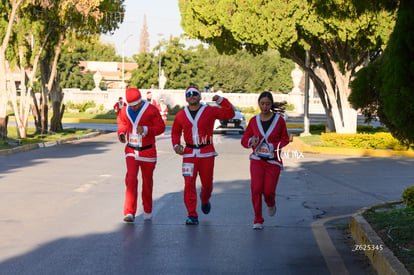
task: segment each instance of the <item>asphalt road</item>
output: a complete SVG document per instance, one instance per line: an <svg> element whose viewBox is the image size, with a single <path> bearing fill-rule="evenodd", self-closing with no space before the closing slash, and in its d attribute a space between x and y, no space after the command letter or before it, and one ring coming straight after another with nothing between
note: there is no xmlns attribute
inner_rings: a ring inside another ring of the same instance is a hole
<svg viewBox="0 0 414 275"><path fill-rule="evenodd" d="M180 174L181 158L172 153L168 131L156 141L159 154L155 173L153 221L143 222L141 206L135 224L122 223L125 165L122 145L117 140L115 133L104 134L94 138L0 157L0 274L234 274L374 274L369 263L360 253L352 251L353 244L345 230L352 214L360 208L385 201L399 200L402 191L413 183L413 159L397 158L393 159L303 154L290 147L285 150L285 166L277 191L277 213L275 217L265 216L264 231L253 231L253 212L250 199L248 151L240 147L240 135L217 135L214 141L219 155L216 159L214 192L211 200L212 208L210 215L199 214L200 225L196 226L185 226L186 211L183 202L183 180Z"/></svg>

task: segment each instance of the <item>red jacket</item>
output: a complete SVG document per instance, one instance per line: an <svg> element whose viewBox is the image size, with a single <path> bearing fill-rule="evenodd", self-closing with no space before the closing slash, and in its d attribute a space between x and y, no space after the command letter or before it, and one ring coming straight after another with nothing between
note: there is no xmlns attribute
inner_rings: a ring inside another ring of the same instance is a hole
<svg viewBox="0 0 414 275"><path fill-rule="evenodd" d="M143 105L139 112L137 117L134 122L129 115L127 111L130 107L122 108L119 115L117 119L118 127L118 136L121 134L125 134L127 142L128 143L130 136L138 126L143 126L145 130L145 134L142 138L142 148L151 145L153 147L141 151L135 150L126 145L125 150L126 157L129 156L135 156L136 160L155 162L157 154L156 149L155 136L162 134L165 130L165 125L161 117L158 109L147 101L143 101Z"/></svg>
<svg viewBox="0 0 414 275"><path fill-rule="evenodd" d="M241 141L241 145L246 148L252 148L253 152L250 156L250 159L261 159L259 155L260 155L259 148L254 147L251 146L251 138L254 136L259 136L261 142L266 141L269 146L272 156L273 160L268 160L268 162L282 166L283 164L281 156L281 149L289 143L289 136L287 130L285 120L277 112L271 125L265 134L263 130L262 125L260 121L260 115L257 115L250 120L246 130L243 136ZM258 147L259 147L261 143L259 143Z"/></svg>
<svg viewBox="0 0 414 275"><path fill-rule="evenodd" d="M166 104L163 104L163 107L160 103L158 106L157 104L157 107L160 113L161 117L165 120L167 119L168 112L168 108Z"/></svg>
<svg viewBox="0 0 414 275"><path fill-rule="evenodd" d="M172 143L173 147L181 144L181 136L183 135L186 144L197 145L211 143L198 149L196 149L185 146L183 157L208 157L217 155L213 143L213 132L214 124L216 119L229 119L233 118L235 114L232 105L227 99L220 97L217 103L222 107L220 108L206 105L202 105L198 111L195 119L192 118L188 106L177 114L174 120L171 133Z"/></svg>
<svg viewBox="0 0 414 275"><path fill-rule="evenodd" d="M115 103L115 104L113 108L117 111L117 116L121 110L122 109L125 107L126 107L126 103L124 102L123 101L121 105L120 102L119 102Z"/></svg>

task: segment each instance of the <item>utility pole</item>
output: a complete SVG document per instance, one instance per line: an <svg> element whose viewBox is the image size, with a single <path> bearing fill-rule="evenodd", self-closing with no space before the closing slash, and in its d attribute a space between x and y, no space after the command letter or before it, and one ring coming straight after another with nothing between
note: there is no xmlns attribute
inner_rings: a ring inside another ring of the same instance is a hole
<svg viewBox="0 0 414 275"><path fill-rule="evenodd" d="M309 62L310 64L309 50L306 50L305 65L305 73L304 102L304 132L300 134L302 135L300 136L307 136L311 135L310 132L309 112Z"/></svg>

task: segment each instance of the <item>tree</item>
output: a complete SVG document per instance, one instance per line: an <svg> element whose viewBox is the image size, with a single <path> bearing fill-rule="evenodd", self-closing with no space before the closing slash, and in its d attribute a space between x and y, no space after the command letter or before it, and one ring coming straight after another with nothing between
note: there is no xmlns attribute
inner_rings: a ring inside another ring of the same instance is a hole
<svg viewBox="0 0 414 275"><path fill-rule="evenodd" d="M158 62L156 61L153 53L146 53L144 52L133 56L133 60L137 63L139 67L131 72L131 76L130 81L132 87L147 88L151 87L151 85L155 85L157 83L158 75Z"/></svg>
<svg viewBox="0 0 414 275"><path fill-rule="evenodd" d="M58 67L59 77L61 86L67 88L79 88L83 90L93 89L95 86L93 78L93 75L86 74L82 72L79 66L80 61L86 61L90 60L99 61L114 61L116 60L121 61L122 57L116 54L115 47L111 44L102 43L100 40L99 35L95 35L87 38L80 38L73 34L72 37L69 35L62 49L62 53L59 60Z"/></svg>
<svg viewBox="0 0 414 275"><path fill-rule="evenodd" d="M62 95L57 72L57 64L59 59L61 48L68 32L75 32L85 36L114 30L123 19L123 0L116 1L104 0L61 0L57 1L41 0L16 0L2 2L0 11L2 23L0 27L5 30L0 50L0 138L7 138L7 121L6 110L8 97L7 90L11 91L13 105L15 110L20 135L22 136L27 126L26 119L28 111L26 102L19 113L17 106L17 92L9 75L10 70L9 64L14 62L19 65L22 72L26 71L24 60L30 60L28 67L31 72L26 83L23 72L21 82L24 95L30 94L34 99L33 85L35 85L34 81L39 65L41 78L41 93L40 107L32 106L32 110L35 117L35 122L38 130L42 132L47 131L48 121L48 103L51 98L54 113L51 122L51 131L58 131L62 129L61 120L63 113L61 106ZM9 45L10 40L15 43L14 55L6 56L6 50L14 51ZM29 36L35 43L22 43ZM17 31L12 28L21 22L25 23L20 25ZM115 16L109 16L115 12L120 13ZM13 38L13 30L16 38ZM27 20L31 21L28 25Z"/></svg>
<svg viewBox="0 0 414 275"><path fill-rule="evenodd" d="M191 85L195 85L201 89L208 86L216 86L217 89L220 83L222 88L225 92L257 92L270 89L278 92L287 93L291 91L292 85L290 74L294 66L293 62L285 58L281 58L280 54L275 50L270 50L259 56L255 56L249 55L246 51L242 51L230 56L223 56L218 53L214 46L206 47L202 44L186 48L184 44L180 42L180 38L173 38L168 41L164 40L159 43L151 53L142 53L133 57L139 66L137 70L132 71L131 84L137 87L149 88L153 84L155 85L158 81L158 74L159 66L163 69L168 80L165 88L170 89L183 89Z"/></svg>
<svg viewBox="0 0 414 275"><path fill-rule="evenodd" d="M414 125L411 120L414 116L414 84L412 80L414 73L414 33L412 27L414 24L414 6L412 2L407 0L401 0L395 27L384 53L367 67L358 72L355 79L352 83L352 92L350 98L351 102L355 108L360 108L366 114L369 119L378 117L387 127L397 139L407 144L414 143Z"/></svg>
<svg viewBox="0 0 414 275"><path fill-rule="evenodd" d="M179 38L172 38L168 41L164 40L154 48L152 53L143 53L133 56L133 58L138 65L138 69L132 71L131 80L131 85L135 87L149 88L152 85L158 86L158 77L159 69L163 69L167 78L165 89L181 89L187 87L191 84L200 83L198 72L203 71L205 63L197 57L197 54L192 47L189 49L185 50L185 45L181 43ZM153 54L158 52L158 55ZM160 50L162 47L163 51Z"/></svg>
<svg viewBox="0 0 414 275"><path fill-rule="evenodd" d="M53 113L50 130L56 132L62 131L62 125L61 121L63 114L64 108L61 104L63 96L61 90L57 70L57 66L61 50L67 35L72 32L74 32L81 36L88 36L113 31L118 25L123 20L123 0L116 1L104 0L84 0L80 1L66 0L61 0L53 4L49 10L47 24L55 26L53 28L56 39L50 41L48 45L49 51L46 51L46 55L41 64L42 84L42 93L44 98L50 94L50 98L52 102ZM119 12L121 16L104 16Z"/></svg>
<svg viewBox="0 0 414 275"><path fill-rule="evenodd" d="M276 92L287 93L291 91L292 87L292 81L290 74L294 66L293 62L285 58L281 58L279 52L275 50L268 50L261 55L253 56L249 54L244 50L240 51L233 55L220 55L214 47L210 46L206 50L203 46L198 49L202 59L206 60L208 70L205 71L205 80L215 86L216 90L219 87L226 92L259 92L265 90L271 90Z"/></svg>
<svg viewBox="0 0 414 275"><path fill-rule="evenodd" d="M319 0L309 1L297 0L293 1L275 0L271 1L239 0L179 0L183 28L188 36L200 39L209 44L214 44L221 53L234 53L243 48L254 54L259 54L268 49L278 49L282 56L288 57L307 71L314 84L321 99L327 115L328 129L342 133L356 133L356 122L357 112L350 105L348 99L350 92L349 84L355 73L362 65L370 50L378 50L386 43L393 27L395 15L395 4L391 5L394 9L386 9L380 3L369 1L344 1L340 0L326 1ZM305 62L306 50L309 50L312 63L312 67L307 67Z"/></svg>

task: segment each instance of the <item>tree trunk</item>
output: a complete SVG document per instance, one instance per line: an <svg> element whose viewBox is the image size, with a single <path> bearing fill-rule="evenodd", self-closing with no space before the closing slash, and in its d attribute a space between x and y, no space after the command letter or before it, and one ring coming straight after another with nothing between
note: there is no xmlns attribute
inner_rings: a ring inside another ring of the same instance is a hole
<svg viewBox="0 0 414 275"><path fill-rule="evenodd" d="M30 102L32 114L33 117L36 130L35 129L36 134L42 133L41 132L41 127L40 112L38 103L35 92L34 92L32 88L30 88L30 92L31 98Z"/></svg>
<svg viewBox="0 0 414 275"><path fill-rule="evenodd" d="M62 32L59 37L59 40L55 48L53 61L50 73L48 84L47 86L50 88L51 98L53 106L53 114L51 122L51 126L50 130L54 132L63 132L62 119L64 111L64 105L61 110L61 104L63 97L62 91L60 85L59 77L57 73L57 68L61 50L64 40L64 33Z"/></svg>
<svg viewBox="0 0 414 275"><path fill-rule="evenodd" d="M49 93L49 89L47 84L49 79L50 71L49 64L50 52L48 52L45 58L40 62L41 80L42 85L41 86L40 108L41 135L48 132L48 111Z"/></svg>
<svg viewBox="0 0 414 275"><path fill-rule="evenodd" d="M7 108L8 98L7 94L6 75L6 66L5 51L1 45L0 47L0 138L4 141L7 137L7 120L8 122L7 114Z"/></svg>
<svg viewBox="0 0 414 275"><path fill-rule="evenodd" d="M61 102L57 101L54 101L53 104L53 114L51 120L51 122L50 131L55 132L62 132L63 130L62 119L64 112L64 105L61 105Z"/></svg>
<svg viewBox="0 0 414 275"><path fill-rule="evenodd" d="M14 22L15 17L17 10L19 6L22 2L22 0L16 1L11 1L12 9L9 15L9 19L6 32L5 32L2 43L0 46L0 138L4 140L7 138L7 124L8 120L7 113L7 105L8 99L7 95L6 72L6 62L5 53L8 46L9 41Z"/></svg>
<svg viewBox="0 0 414 275"><path fill-rule="evenodd" d="M41 98L40 105L40 120L41 134L46 134L48 131L48 98L47 91L46 91L42 88Z"/></svg>
<svg viewBox="0 0 414 275"><path fill-rule="evenodd" d="M0 117L0 139L4 141L5 140L7 139L7 129L8 121L8 117L7 115L4 117Z"/></svg>
<svg viewBox="0 0 414 275"><path fill-rule="evenodd" d="M349 85L352 73L350 69L343 73L339 70L338 66L328 55L317 52L312 52L312 49L310 53L317 66L317 69L308 69L308 73L314 84L323 106L324 107L327 120L326 125L327 131L341 133L356 133L357 125L357 111L353 109L349 103L348 98L350 94L350 89ZM284 52L284 54L302 67L302 69L306 70L306 66L304 60L301 59L300 54L292 54L288 52Z"/></svg>
<svg viewBox="0 0 414 275"><path fill-rule="evenodd" d="M14 111L18 132L19 138L26 138L27 136L28 120L30 104L30 97L28 93L27 88L26 73L24 67L20 64L23 64L24 54L24 50L22 46L19 47L20 81L20 86L21 88L19 102L17 101L18 93L15 82L12 75L12 71L9 66L8 62L6 62L7 70L7 77L9 85L8 86L10 93Z"/></svg>

